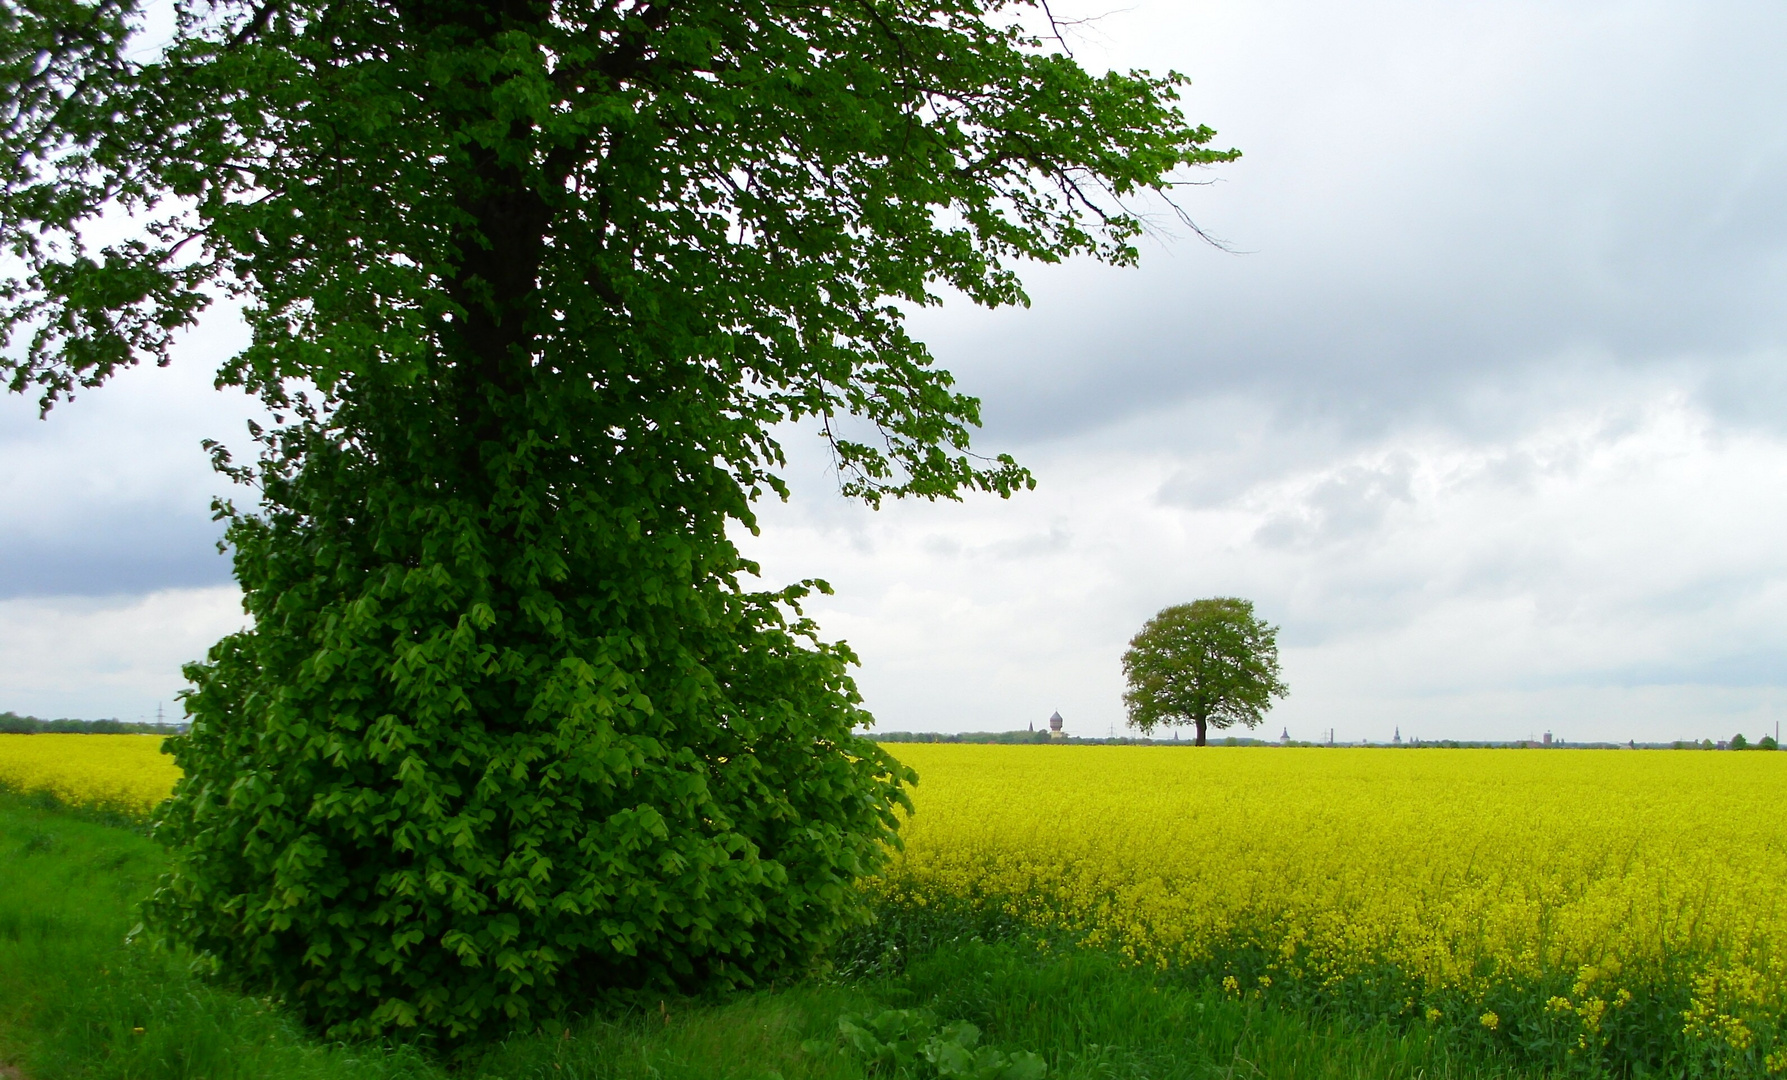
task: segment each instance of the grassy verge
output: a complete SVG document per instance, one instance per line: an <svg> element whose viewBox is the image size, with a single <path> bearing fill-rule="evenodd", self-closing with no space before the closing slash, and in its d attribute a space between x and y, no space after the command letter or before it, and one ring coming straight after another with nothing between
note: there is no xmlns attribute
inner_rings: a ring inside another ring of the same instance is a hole
<svg viewBox="0 0 1787 1080"><path fill-rule="evenodd" d="M553 1080L824 1080L878 1075L837 1036L839 1015L920 1009L941 1021L970 1021L985 1032L988 1046L1041 1054L1052 1078L1242 1078L1485 1078L1534 1076L1476 1048L1417 1030L1350 1026L1231 997L1079 950L1049 950L999 928L894 920L844 945L835 979L706 1002L675 1000L516 1036L447 1067L416 1046L323 1043L308 1035L273 1003L210 986L189 974L182 959L125 944L133 907L163 865L159 851L141 832L28 797L0 793L0 1040L0 1060L31 1080L238 1080L489 1077Z"/></svg>

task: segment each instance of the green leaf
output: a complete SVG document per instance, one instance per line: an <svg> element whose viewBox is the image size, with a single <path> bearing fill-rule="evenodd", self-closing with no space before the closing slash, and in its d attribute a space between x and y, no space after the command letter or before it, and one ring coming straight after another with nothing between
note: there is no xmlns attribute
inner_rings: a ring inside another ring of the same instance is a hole
<svg viewBox="0 0 1787 1080"><path fill-rule="evenodd" d="M168 361L173 341L218 294L239 297L249 343L219 367L218 383L252 391L278 419L252 433L255 455L211 448L221 475L249 486L254 505L220 504L249 623L187 669L192 733L172 747L185 775L157 827L172 867L147 909L147 930L230 978L268 988L331 1038L375 1038L410 1029L445 1046L578 1010L616 989L702 990L759 984L807 971L862 903L850 882L886 864L912 775L855 732L866 722L847 647L825 643L797 606L806 588L753 590L757 569L731 542L764 492L787 493L781 433L802 426L829 442L844 491L865 501L1027 490L1033 478L1012 457L970 450L981 409L908 331L907 313L955 293L988 307L1028 302L1014 268L1023 261L1135 261L1139 197L1165 199L1185 170L1233 158L1177 109L1178 74L1090 73L1019 27L1025 12L988 0L838 6L702 0L665 6L576 0L524 5L172 1L168 19L109 1L13 4L0 11L0 338L0 380L49 407L138 363ZM859 1025L888 1060L914 1062L933 1021L909 1014ZM101 246L88 222L129 222L131 235Z"/></svg>

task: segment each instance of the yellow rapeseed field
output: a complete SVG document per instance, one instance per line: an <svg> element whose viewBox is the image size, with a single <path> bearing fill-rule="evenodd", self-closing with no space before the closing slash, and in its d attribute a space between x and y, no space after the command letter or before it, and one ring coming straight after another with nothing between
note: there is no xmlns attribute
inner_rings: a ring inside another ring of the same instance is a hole
<svg viewBox="0 0 1787 1080"><path fill-rule="evenodd" d="M1787 753L1006 746L898 743L887 747L920 774L901 854L872 888L886 900L923 906L954 903L997 908L1052 935L1118 950L1138 963L1203 969L1234 994L1296 993L1333 1002L1357 998L1429 1022L1465 1023L1502 1037L1567 1039L1572 1053L1617 1055L1609 1042L1650 1040L1660 1026L1670 1038L1711 1049L1717 1072L1787 1072ZM166 797L179 773L156 736L0 735L0 785L142 814Z"/></svg>
<svg viewBox="0 0 1787 1080"><path fill-rule="evenodd" d="M1674 986L1668 1020L1682 1037L1777 1072L1787 1071L1779 1036L1787 986L1787 753L1529 750L1098 747L893 744L886 747L920 774L902 853L877 887L892 899L926 905L948 900L995 905L1046 930L1119 949L1138 962L1206 967L1235 993L1262 992L1275 981L1334 999L1357 983L1396 984L1399 1008L1435 1021L1464 1007L1488 1031L1505 1026L1493 1003L1541 994L1533 1008L1587 1051L1610 1036L1638 992L1640 1009Z"/></svg>
<svg viewBox="0 0 1787 1080"><path fill-rule="evenodd" d="M49 791L67 803L113 809L136 814L144 814L169 795L181 772L170 757L160 753L163 735L0 734L0 786L26 791Z"/></svg>

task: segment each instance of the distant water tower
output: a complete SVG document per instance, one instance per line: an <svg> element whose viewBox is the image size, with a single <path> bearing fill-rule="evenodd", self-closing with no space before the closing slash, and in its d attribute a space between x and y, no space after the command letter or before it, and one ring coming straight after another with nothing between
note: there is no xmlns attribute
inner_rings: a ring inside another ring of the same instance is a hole
<svg viewBox="0 0 1787 1080"><path fill-rule="evenodd" d="M1049 719L1049 726L1051 738L1059 739L1064 737L1063 728L1063 719L1058 711L1055 711Z"/></svg>

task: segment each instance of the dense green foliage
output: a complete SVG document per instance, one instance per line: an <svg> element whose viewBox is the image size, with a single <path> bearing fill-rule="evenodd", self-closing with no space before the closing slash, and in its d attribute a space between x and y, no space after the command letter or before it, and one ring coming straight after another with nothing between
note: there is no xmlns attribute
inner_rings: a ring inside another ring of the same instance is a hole
<svg viewBox="0 0 1787 1080"><path fill-rule="evenodd" d="M851 880L878 867L909 777L854 730L864 723L843 647L823 644L795 606L810 585L753 592L728 528L753 528L752 500L782 488L778 425L812 422L857 498L1015 491L1031 481L1014 461L968 453L978 408L903 330L903 312L952 290L988 306L1024 300L1012 263L1082 255L1127 264L1142 222L1123 200L1168 189L1177 168L1230 159L1176 108L1177 75L1090 74L998 0L879 0L827 5L748 0L176 0L171 30L130 0L0 5L0 231L17 273L0 287L7 383L51 405L135 362L166 362L175 335L220 294L240 300L253 340L218 376L259 394L275 417L249 466L214 447L217 467L259 492L250 509L221 504L252 624L189 669L191 731L174 750L186 774L158 830L177 860L151 911L154 930L247 986L275 991L337 1036L418 1028L459 1039L558 1014L616 986L695 990L798 974L853 915Z"/></svg>
<svg viewBox="0 0 1787 1080"><path fill-rule="evenodd" d="M1147 621L1131 642L1121 661L1128 686L1124 696L1129 725L1149 734L1158 726L1195 725L1197 746L1206 745L1208 728L1226 729L1239 722L1251 729L1260 723L1273 698L1289 692L1281 680L1276 640L1277 628L1256 617L1250 600L1219 597L1168 607Z"/></svg>
<svg viewBox="0 0 1787 1080"><path fill-rule="evenodd" d="M412 1045L338 1044L316 1039L277 1004L195 981L183 954L166 955L126 941L134 904L165 866L166 854L143 836L0 791L0 971L0 1066L14 1066L32 1080L438 1080L767 1080L864 1080L869 1063L846 1043L838 1021L845 1016L921 1009L952 1025L971 1023L983 1032L978 1044L1015 1059L1035 1052L1058 1080L1142 1076L1173 1080L1266 1075L1282 1080L1536 1077L1461 1041L1383 1027L1347 1028L1313 1016L1183 985L1158 972L1122 966L1107 955L1069 950L1044 951L995 927L927 913L894 914L843 943L860 959L898 957L898 965L856 962L857 976L735 996L724 1004L654 996L631 1007L510 1038L460 1055L452 1066Z"/></svg>

